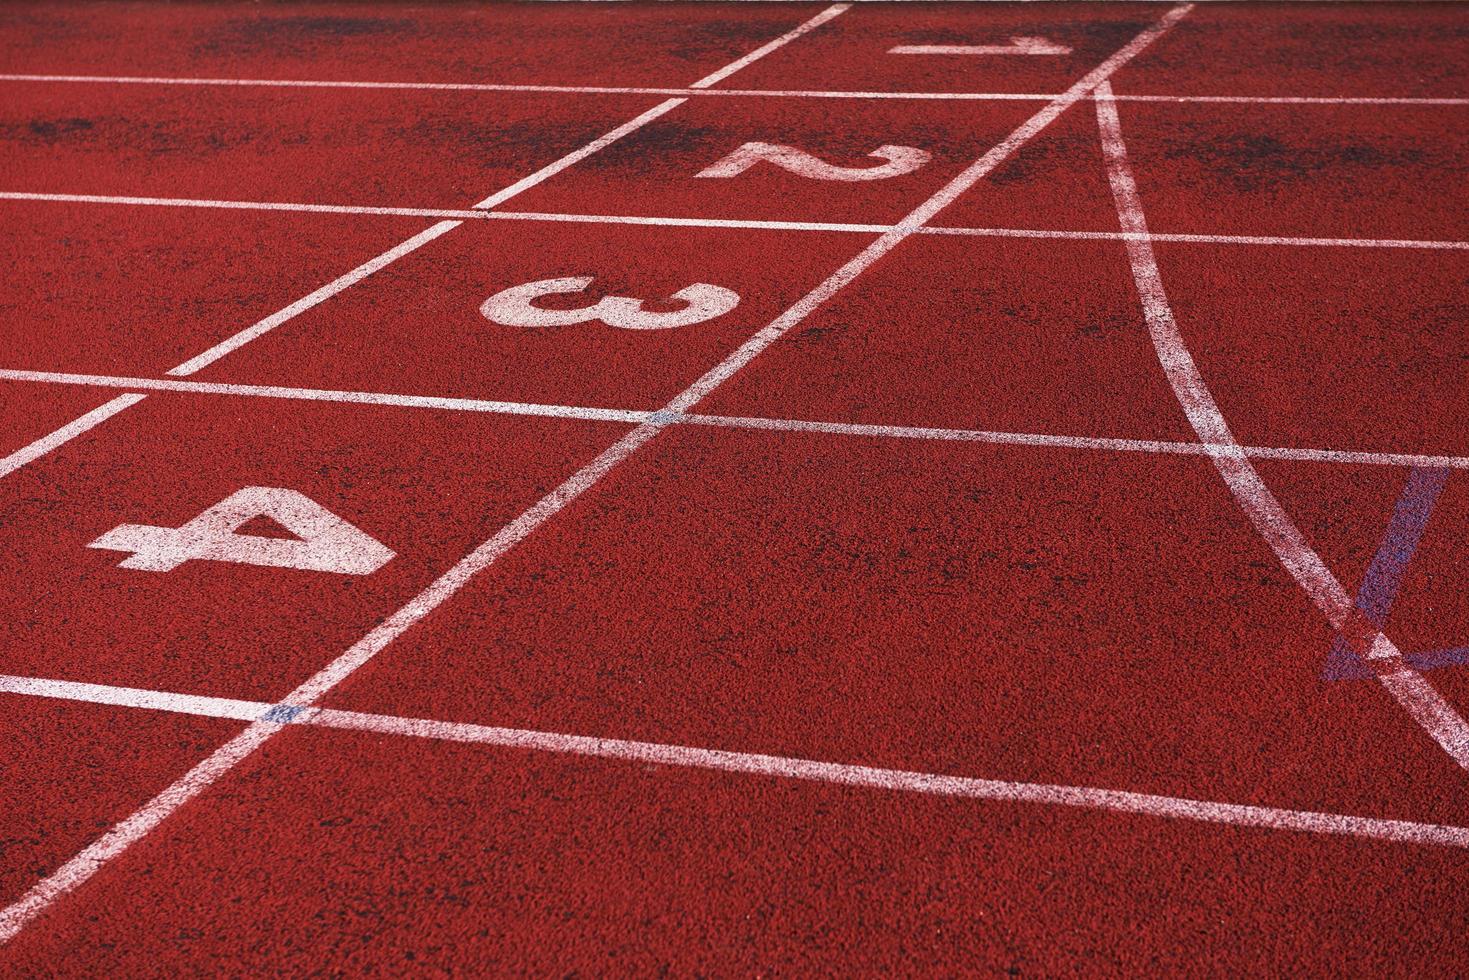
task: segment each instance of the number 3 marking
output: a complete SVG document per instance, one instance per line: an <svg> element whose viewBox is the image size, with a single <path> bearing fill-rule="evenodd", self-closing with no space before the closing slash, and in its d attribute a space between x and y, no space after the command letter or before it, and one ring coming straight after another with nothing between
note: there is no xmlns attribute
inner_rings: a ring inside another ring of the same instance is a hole
<svg viewBox="0 0 1469 980"><path fill-rule="evenodd" d="M396 554L369 535L295 490L269 487L246 487L206 510L179 528L124 523L91 542L87 547L133 552L119 567L158 572L170 571L188 561L201 559L353 575L371 575ZM267 517L297 536L295 540L234 533L251 519Z"/></svg>
<svg viewBox="0 0 1469 980"><path fill-rule="evenodd" d="M532 302L542 296L583 292L593 281L593 277L569 277L537 281L510 288L492 296L482 304L480 311L488 320L505 326L532 327L566 326L591 321L600 321L615 328L641 330L668 329L690 325L715 318L735 308L741 299L735 291L705 283L695 283L676 292L669 298L685 302L685 308L670 312L645 312L641 300L609 296L588 307L572 310L554 310L537 307Z"/></svg>
<svg viewBox="0 0 1469 980"><path fill-rule="evenodd" d="M929 161L932 154L920 148L891 145L881 146L868 155L888 162L874 167L843 167L830 164L794 147L760 142L748 142L697 174L698 178L730 178L740 174L763 160L803 177L832 181L865 181L891 178L913 172Z"/></svg>

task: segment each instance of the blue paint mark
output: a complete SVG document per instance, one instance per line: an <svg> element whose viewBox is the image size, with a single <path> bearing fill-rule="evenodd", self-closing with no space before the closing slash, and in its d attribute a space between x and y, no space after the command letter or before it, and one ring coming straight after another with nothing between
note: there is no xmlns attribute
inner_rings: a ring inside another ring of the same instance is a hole
<svg viewBox="0 0 1469 980"><path fill-rule="evenodd" d="M260 716L259 720L280 724L288 724L308 708L301 706L279 704L274 706Z"/></svg>
<svg viewBox="0 0 1469 980"><path fill-rule="evenodd" d="M1355 604L1378 629L1385 628L1410 562L1419 545L1425 528L1449 475L1447 467L1414 467L1410 471L1383 538L1358 591ZM1374 677L1375 673L1360 656L1350 649L1339 634L1334 639L1323 675L1326 680L1344 680ZM1405 661L1419 670L1419 660L1434 666L1465 662L1454 657L1462 656L1469 661L1469 648L1405 656Z"/></svg>
<svg viewBox="0 0 1469 980"><path fill-rule="evenodd" d="M1429 670L1441 667L1469 663L1469 646L1444 650L1410 654L1404 655L1404 660L1416 670Z"/></svg>

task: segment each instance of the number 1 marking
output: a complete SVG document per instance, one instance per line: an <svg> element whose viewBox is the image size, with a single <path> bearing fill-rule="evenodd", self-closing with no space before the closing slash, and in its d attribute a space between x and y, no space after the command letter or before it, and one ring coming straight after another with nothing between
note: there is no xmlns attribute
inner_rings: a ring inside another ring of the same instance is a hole
<svg viewBox="0 0 1469 980"><path fill-rule="evenodd" d="M369 535L302 494L289 488L244 487L178 528L130 524L120 525L91 542L87 547L132 552L118 567L157 572L171 571L189 560L208 560L354 575L371 575L396 554ZM238 528L258 517L267 517L297 536L294 540L235 533Z"/></svg>
<svg viewBox="0 0 1469 980"><path fill-rule="evenodd" d="M890 48L888 53L914 55L1068 55L1073 50L1068 46L1053 43L1042 37L1012 36L1008 45L901 45Z"/></svg>

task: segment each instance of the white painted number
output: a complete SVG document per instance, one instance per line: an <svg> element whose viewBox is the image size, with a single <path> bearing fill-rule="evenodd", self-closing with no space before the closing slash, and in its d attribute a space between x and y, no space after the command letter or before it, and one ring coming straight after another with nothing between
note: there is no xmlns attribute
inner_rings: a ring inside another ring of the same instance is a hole
<svg viewBox="0 0 1469 980"><path fill-rule="evenodd" d="M843 167L830 164L794 147L760 142L748 142L696 175L701 178L730 178L740 174L763 160L805 178L833 181L861 181L885 179L913 172L929 161L931 153L919 148L890 145L881 146L868 155L888 162L872 167Z"/></svg>
<svg viewBox="0 0 1469 980"><path fill-rule="evenodd" d="M396 554L369 535L295 490L270 487L245 487L178 528L128 524L118 526L90 543L87 547L133 552L119 567L151 571L169 571L191 560L209 560L355 575L373 574ZM269 518L296 536L294 540L235 533L238 528L258 517Z"/></svg>
<svg viewBox="0 0 1469 980"><path fill-rule="evenodd" d="M691 325L715 318L734 309L741 299L736 292L716 285L697 283L675 292L670 298L685 304L683 308L669 312L646 312L641 300L611 296L605 297L591 306L570 310L547 309L534 305L534 300L544 296L583 292L593 281L593 277L568 277L537 281L510 288L492 296L481 305L480 312L490 321L506 326L529 327L567 326L585 322L600 321L615 328L639 330L667 329Z"/></svg>
<svg viewBox="0 0 1469 980"><path fill-rule="evenodd" d="M1012 36L1008 45L956 45L944 44L922 45L900 45L889 49L889 54L922 55L1069 55L1072 50L1069 46L1053 43L1042 37Z"/></svg>

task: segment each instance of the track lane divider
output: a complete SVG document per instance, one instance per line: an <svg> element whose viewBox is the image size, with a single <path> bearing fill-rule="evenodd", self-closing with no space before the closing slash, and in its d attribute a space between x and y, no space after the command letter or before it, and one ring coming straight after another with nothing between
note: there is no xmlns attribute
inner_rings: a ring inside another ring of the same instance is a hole
<svg viewBox="0 0 1469 980"><path fill-rule="evenodd" d="M743 429L894 439L972 442L1035 447L1187 455L1214 455L1329 463L1451 469L1469 469L1469 456L1419 454L1311 448L1212 445L1193 441L1156 440L758 417L733 416L534 403L437 396L182 380L81 374L0 368L0 381L99 387L183 394L264 398L380 406L411 409L562 418L637 424L657 419L671 423Z"/></svg>
<svg viewBox="0 0 1469 980"><path fill-rule="evenodd" d="M678 227L879 234L891 231L893 225L863 223L567 213L276 202L0 191L0 200L191 208L480 220L499 220ZM1469 250L1469 241L1248 235L1153 232L1147 237L1152 241L1269 246L1392 248L1439 250ZM931 235L1026 238L1093 241L1124 241L1140 237L1132 232L1053 229L995 228L926 225L916 230L918 234Z"/></svg>
<svg viewBox="0 0 1469 980"><path fill-rule="evenodd" d="M1469 828L1411 821L1202 800L1103 788L987 779L733 751L321 708L296 706L41 678L0 675L1 693L277 725L298 725L664 765L957 798L1094 810L1239 827L1374 839L1399 843L1469 848Z"/></svg>
<svg viewBox="0 0 1469 980"><path fill-rule="evenodd" d="M1057 98L1059 93L718 89L704 87L590 86L514 83L476 83L306 79L284 79L7 73L0 75L0 82L135 85L449 91L602 95L635 95L811 98L866 100L975 101L1023 101L1046 102ZM1116 100L1130 102L1337 105L1469 106L1469 97L1189 95L1155 94L1118 94Z"/></svg>

